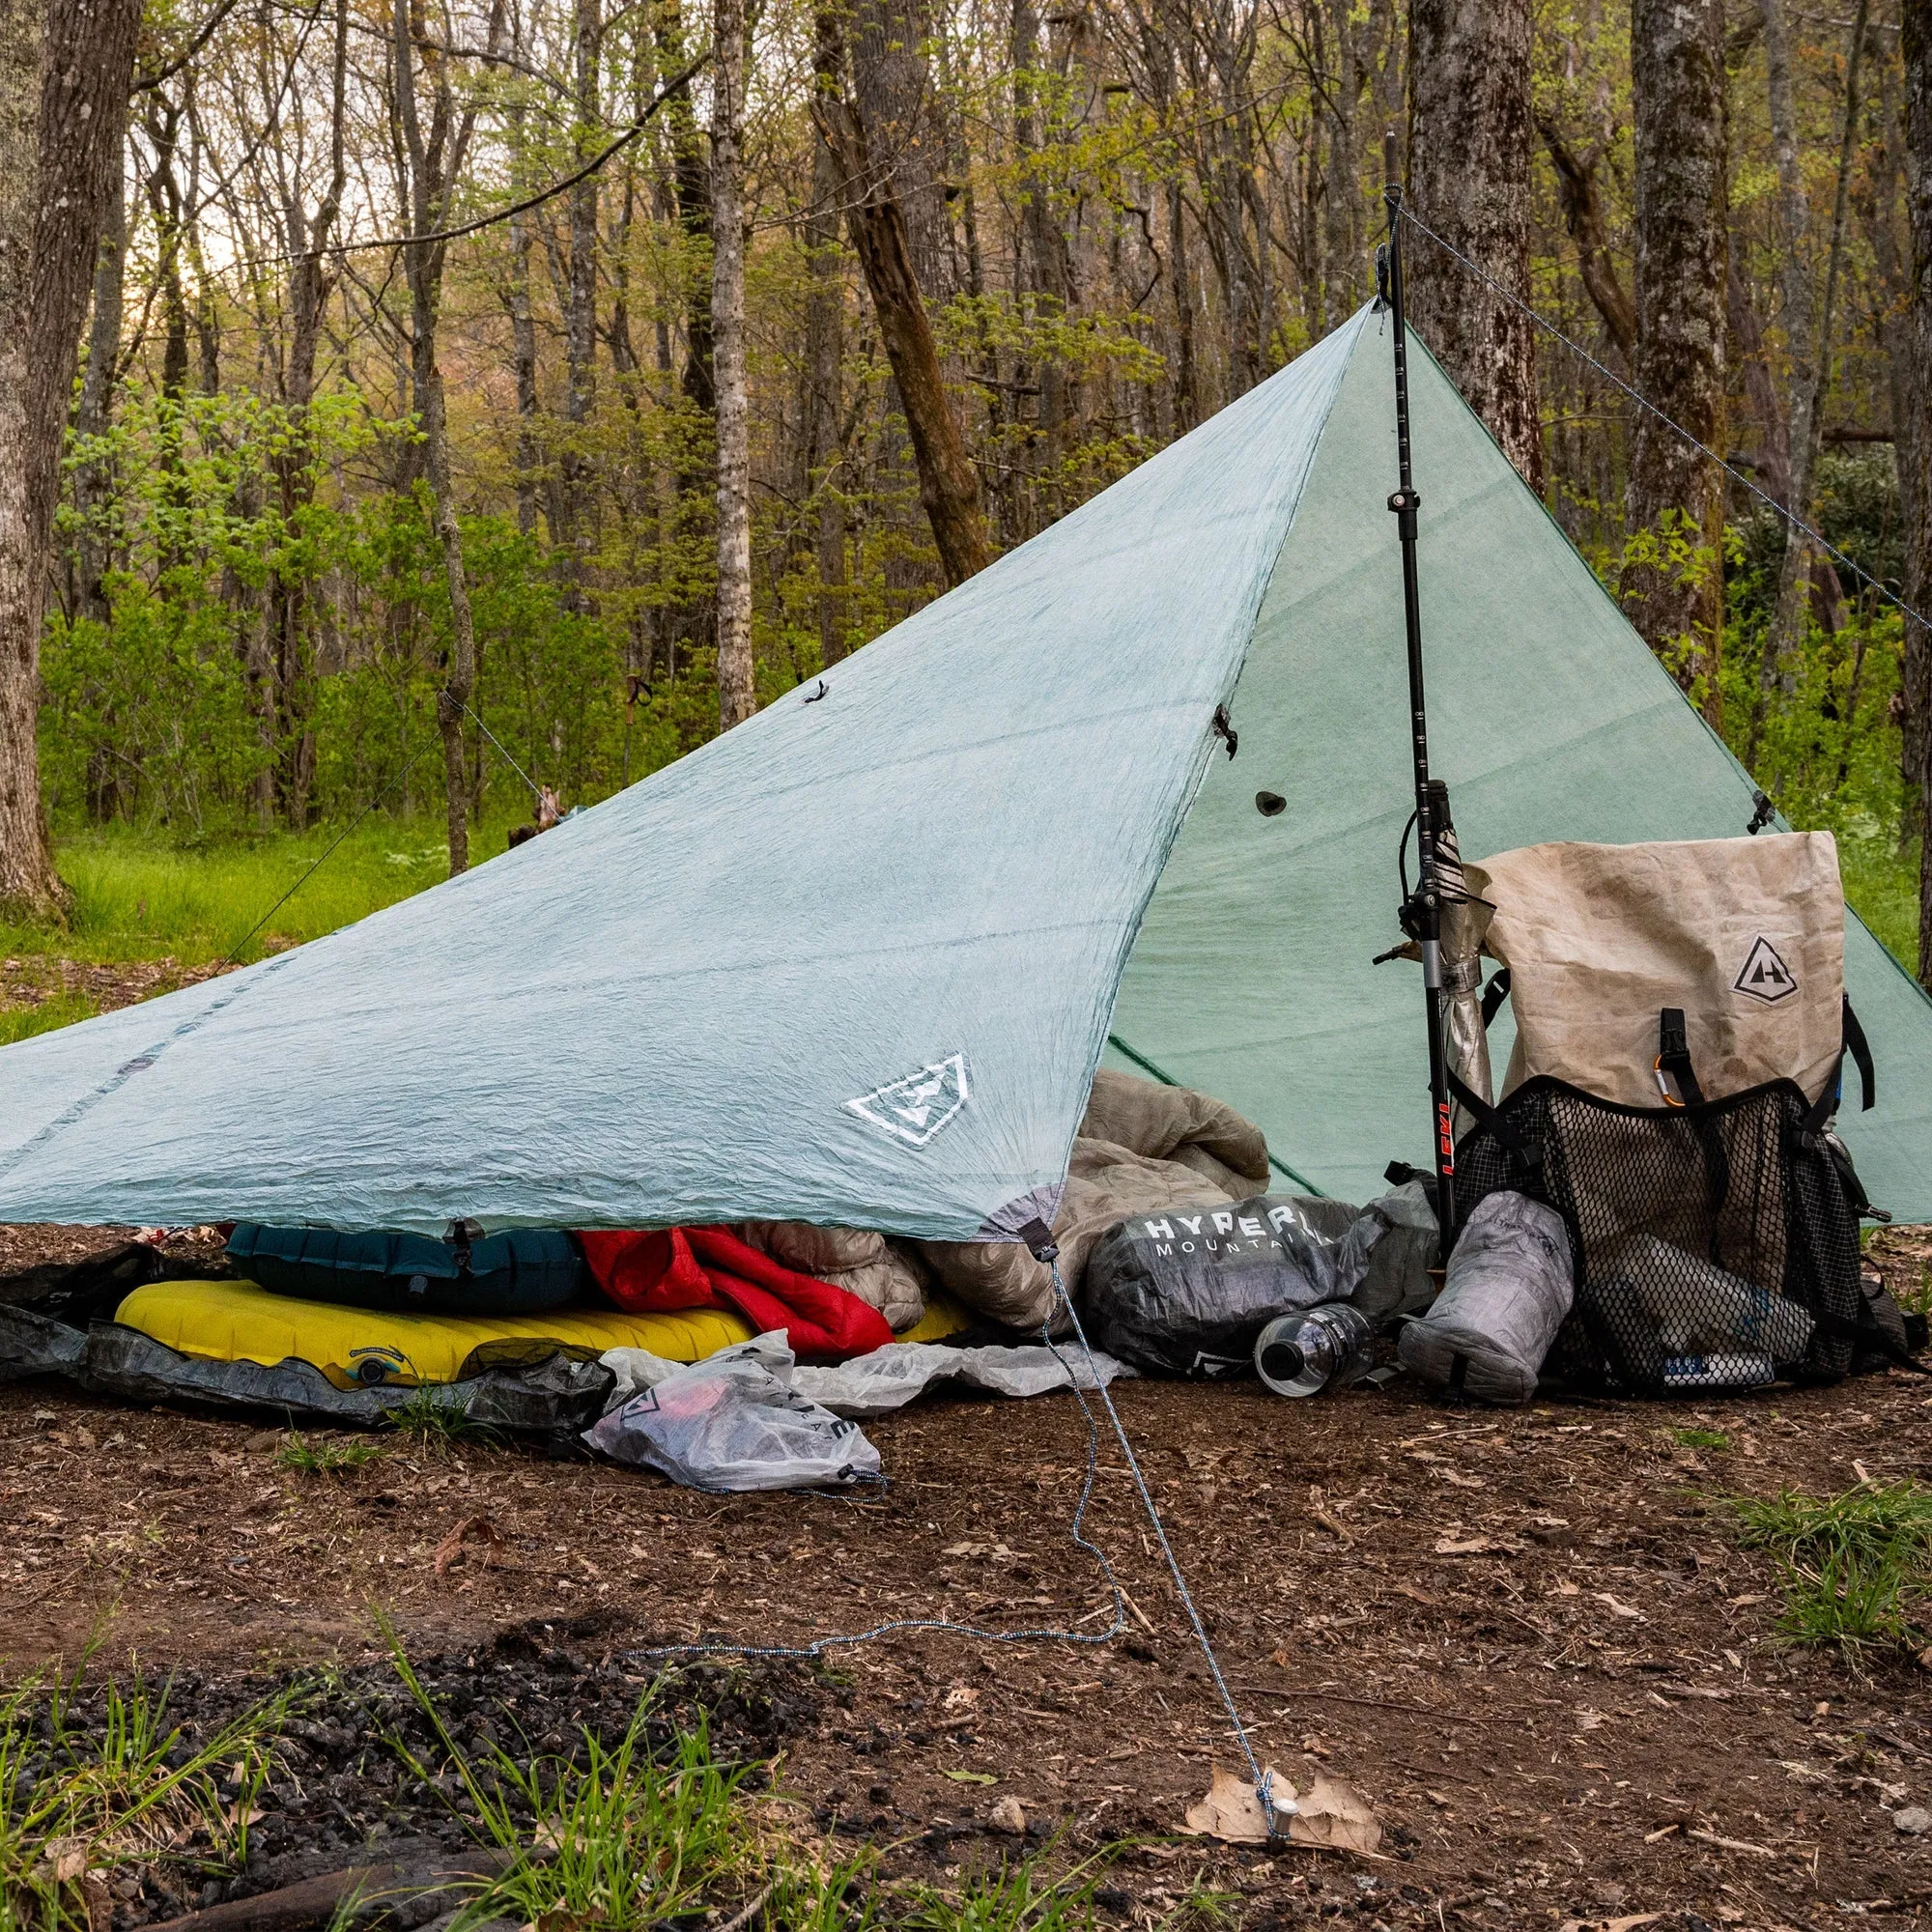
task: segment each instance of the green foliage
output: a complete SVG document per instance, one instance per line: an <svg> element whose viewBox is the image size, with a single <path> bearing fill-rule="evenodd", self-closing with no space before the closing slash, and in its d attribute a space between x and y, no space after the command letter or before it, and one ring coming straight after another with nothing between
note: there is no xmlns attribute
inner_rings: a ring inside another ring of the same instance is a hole
<svg viewBox="0 0 1932 1932"><path fill-rule="evenodd" d="M1779 1569L1784 1605L1778 1623L1779 1634L1792 1644L1835 1648L1856 1663L1874 1652L1923 1647L1928 1634L1916 1619L1932 1591L1932 1489L1909 1479L1889 1486L1868 1482L1834 1496L1816 1497L1786 1491L1773 1500L1732 1499L1744 1542L1772 1551Z"/></svg>

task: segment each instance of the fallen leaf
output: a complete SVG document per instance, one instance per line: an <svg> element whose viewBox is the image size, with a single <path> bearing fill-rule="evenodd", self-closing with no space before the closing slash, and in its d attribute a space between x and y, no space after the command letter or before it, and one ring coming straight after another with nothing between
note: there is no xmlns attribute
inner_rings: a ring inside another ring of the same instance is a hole
<svg viewBox="0 0 1932 1932"><path fill-rule="evenodd" d="M992 1785L999 1781L997 1775L962 1769L944 1769L943 1776L955 1782L978 1785Z"/></svg>
<svg viewBox="0 0 1932 1932"><path fill-rule="evenodd" d="M1205 1798L1187 1810L1184 1831L1191 1835L1211 1837L1228 1843L1267 1843L1269 1838L1267 1815L1254 1786L1245 1776L1219 1764L1212 1768L1210 1787ZM1264 1771L1278 1827L1285 1812L1292 1823L1297 1803L1294 1787L1271 1767Z"/></svg>
<svg viewBox="0 0 1932 1932"><path fill-rule="evenodd" d="M88 1845L84 1837L77 1836L60 1836L47 1840L43 1849L41 1871L43 1882L62 1885L73 1883L82 1877L87 1867Z"/></svg>
<svg viewBox="0 0 1932 1932"><path fill-rule="evenodd" d="M1294 1813L1288 1822L1290 1842L1370 1855L1377 1853L1382 1830L1365 1794L1350 1784L1318 1771L1308 1791L1297 1798Z"/></svg>
<svg viewBox="0 0 1932 1932"><path fill-rule="evenodd" d="M444 1536L437 1547L434 1558L435 1575L440 1579L469 1553L472 1546L479 1550L483 1567L512 1567L508 1542L491 1519L484 1515L466 1519Z"/></svg>

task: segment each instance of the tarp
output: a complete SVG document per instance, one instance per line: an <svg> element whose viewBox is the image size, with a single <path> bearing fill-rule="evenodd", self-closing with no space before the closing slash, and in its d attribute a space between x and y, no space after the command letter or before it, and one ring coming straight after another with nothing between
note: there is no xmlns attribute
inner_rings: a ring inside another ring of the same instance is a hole
<svg viewBox="0 0 1932 1932"><path fill-rule="evenodd" d="M1222 1096L1263 1126L1283 1168L1324 1193L1370 1198L1390 1156L1425 1157L1427 1122L1415 969L1367 964L1394 936L1394 845L1409 804L1386 323L1368 312L1021 549L733 731L521 848L341 931L226 978L0 1050L0 1219L125 1222L244 1219L440 1232L448 1221L592 1228L786 1218L948 1239L1009 1236L1054 1208L1091 1076L1110 1031L1145 1065ZM1742 831L1751 789L1419 347L1412 363L1433 746L1469 856L1544 839L1715 837ZM1855 925L1846 975L1881 1062L1882 1109L1848 1132L1879 1201L1932 1219L1932 1008ZM1226 703L1240 740L1232 763L1212 721ZM1279 819L1255 812L1261 787L1290 800Z"/></svg>
<svg viewBox="0 0 1932 1932"><path fill-rule="evenodd" d="M1215 761L1160 881L1122 986L1112 1033L1139 1057L1109 1060L1213 1092L1264 1128L1273 1157L1321 1191L1357 1202L1374 1197L1390 1157L1431 1165L1419 967L1367 962L1397 940L1395 848L1413 803L1399 552L1386 498L1396 480L1391 346L1384 318L1365 319L1263 607L1231 710L1241 740L1236 761ZM1741 836L1752 814L1753 782L1696 713L1410 330L1411 428L1421 507L1418 554L1432 772L1447 781L1464 859L1561 838L1613 842ZM1867 1116L1848 1107L1839 1123L1874 1201L1903 1218L1932 1220L1932 1004L1857 918L1847 918L1844 980L1878 1058L1878 1108ZM1282 816L1263 819L1253 801L1263 787L1288 800ZM1512 1039L1506 1011L1495 1026L1494 1065L1505 1065Z"/></svg>

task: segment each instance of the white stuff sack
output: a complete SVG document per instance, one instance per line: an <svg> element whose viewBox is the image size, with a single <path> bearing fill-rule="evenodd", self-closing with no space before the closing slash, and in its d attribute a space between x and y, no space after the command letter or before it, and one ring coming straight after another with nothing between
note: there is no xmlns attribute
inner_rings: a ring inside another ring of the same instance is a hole
<svg viewBox="0 0 1932 1932"><path fill-rule="evenodd" d="M1444 1289L1424 1316L1404 1326L1397 1347L1402 1365L1427 1385L1495 1404L1525 1404L1533 1395L1543 1361L1571 1308L1575 1289L1569 1233L1555 1209L1517 1192L1500 1190L1486 1196L1471 1213L1448 1261Z"/></svg>
<svg viewBox="0 0 1932 1932"><path fill-rule="evenodd" d="M716 1492L847 1486L883 1479L880 1454L855 1423L836 1415L792 1386L794 1356L783 1331L770 1331L664 1377L609 1410L582 1437L591 1448L620 1463L656 1469L680 1485Z"/></svg>

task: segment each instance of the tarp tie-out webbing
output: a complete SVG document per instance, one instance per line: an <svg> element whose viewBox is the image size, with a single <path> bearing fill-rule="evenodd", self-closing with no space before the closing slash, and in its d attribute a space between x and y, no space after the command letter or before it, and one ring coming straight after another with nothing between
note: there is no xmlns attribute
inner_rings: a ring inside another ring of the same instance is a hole
<svg viewBox="0 0 1932 1932"><path fill-rule="evenodd" d="M1045 1628L997 1632L945 1618L895 1618L857 1633L827 1634L801 1645L744 1645L711 1641L645 1647L622 1653L627 1661L640 1662L684 1658L723 1657L815 1661L834 1648L854 1646L893 1634L926 1632L995 1643L1060 1642L1093 1647L1108 1644L1126 1630L1126 1600L1105 1551L1083 1532L1098 1470L1099 1430L1085 1391L1053 1335L1051 1317L1041 1326L1041 1340L1065 1371L1088 1428L1087 1466L1069 1530L1070 1540L1094 1559L1106 1582L1113 1605L1112 1622L1103 1633ZM1056 1300L1070 1321L1076 1342L1114 1432L1222 1704L1244 1757L1271 1836L1282 1835L1277 1819L1295 1808L1292 1800L1276 1803L1271 1775L1264 1773L1165 1529L1164 1523L1056 1264L1049 1262Z"/></svg>

